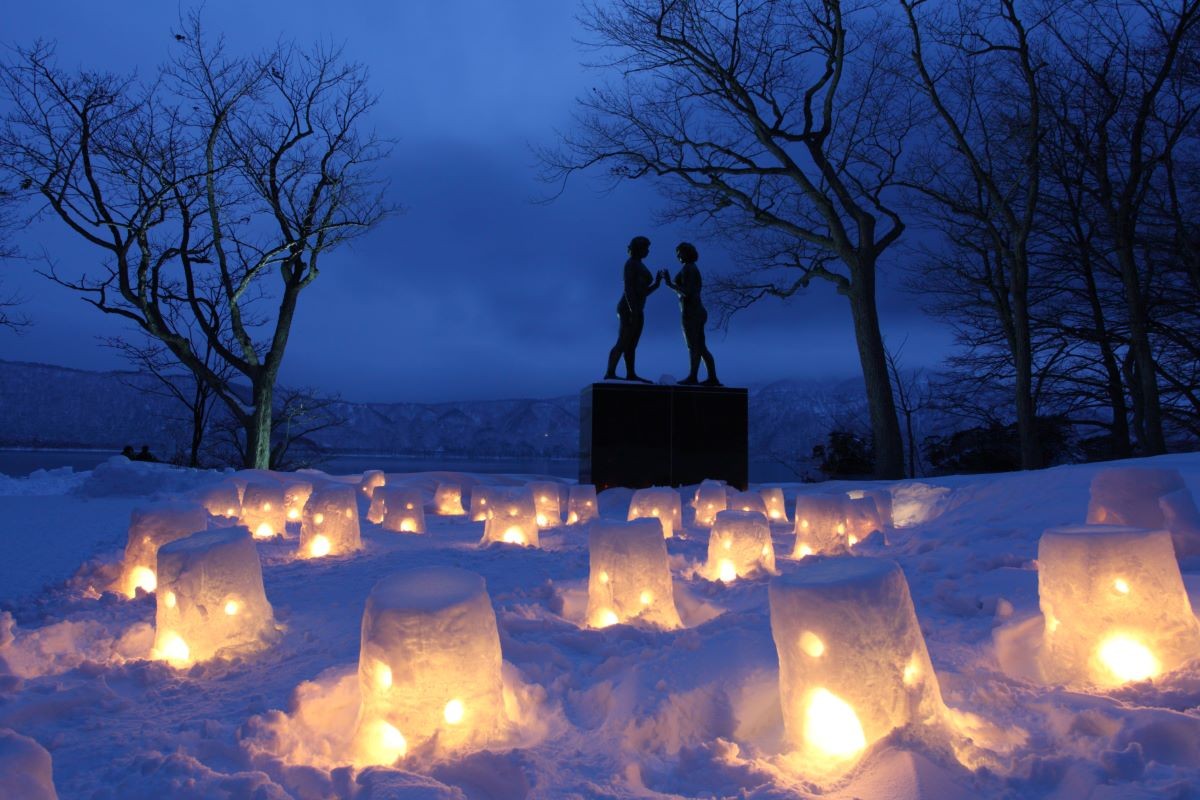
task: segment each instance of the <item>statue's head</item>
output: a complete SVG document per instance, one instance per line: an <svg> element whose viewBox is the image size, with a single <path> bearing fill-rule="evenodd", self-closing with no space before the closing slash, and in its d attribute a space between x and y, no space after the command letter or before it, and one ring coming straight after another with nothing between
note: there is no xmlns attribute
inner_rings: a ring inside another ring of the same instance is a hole
<svg viewBox="0 0 1200 800"><path fill-rule="evenodd" d="M677 245L675 252L677 257L681 262L688 263L695 263L698 259L698 252L695 246L688 242L682 242Z"/></svg>
<svg viewBox="0 0 1200 800"><path fill-rule="evenodd" d="M644 257L649 254L650 246L650 240L644 236L635 236L630 242L628 246L628 251L631 256L638 258Z"/></svg>

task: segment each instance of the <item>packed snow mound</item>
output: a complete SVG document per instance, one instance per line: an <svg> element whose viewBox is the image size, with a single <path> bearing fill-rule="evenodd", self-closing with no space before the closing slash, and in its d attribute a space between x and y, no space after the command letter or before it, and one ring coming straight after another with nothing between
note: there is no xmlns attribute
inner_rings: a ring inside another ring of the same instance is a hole
<svg viewBox="0 0 1200 800"><path fill-rule="evenodd" d="M51 754L34 740L7 729L0 728L0 797L24 800L57 800L52 774Z"/></svg>

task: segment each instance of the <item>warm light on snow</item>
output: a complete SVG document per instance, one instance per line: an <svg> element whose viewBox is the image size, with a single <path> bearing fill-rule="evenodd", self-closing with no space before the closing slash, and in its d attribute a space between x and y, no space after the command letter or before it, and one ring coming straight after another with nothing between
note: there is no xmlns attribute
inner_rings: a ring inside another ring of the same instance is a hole
<svg viewBox="0 0 1200 800"><path fill-rule="evenodd" d="M464 719L465 711L464 706L461 700L456 698L449 701L445 706L443 715L445 720L448 724L456 725L461 723Z"/></svg>
<svg viewBox="0 0 1200 800"><path fill-rule="evenodd" d="M323 535L317 535L312 538L309 545L308 552L310 557L317 558L327 556L331 551L331 544L328 538Z"/></svg>
<svg viewBox="0 0 1200 800"><path fill-rule="evenodd" d="M417 532L417 525L416 520L410 517L407 517L402 520L400 524L400 532Z"/></svg>
<svg viewBox="0 0 1200 800"><path fill-rule="evenodd" d="M363 737L359 757L356 761L361 766L379 765L390 766L407 754L407 741L399 729L384 720L377 720L370 724Z"/></svg>
<svg viewBox="0 0 1200 800"><path fill-rule="evenodd" d="M254 532L254 536L257 538L264 539L273 537L275 533L273 529L269 523L263 522L258 525Z"/></svg>
<svg viewBox="0 0 1200 800"><path fill-rule="evenodd" d="M173 592L167 591L164 596L164 602L167 608L173 608L176 606L177 600L176 596Z"/></svg>
<svg viewBox="0 0 1200 800"><path fill-rule="evenodd" d="M847 759L855 756L865 749L867 744L863 728L852 706L826 689L818 688L810 693L804 714L804 738L806 744L824 756L839 759Z"/></svg>
<svg viewBox="0 0 1200 800"><path fill-rule="evenodd" d="M605 628L618 623L619 619L616 613L611 609L605 608L599 610L596 615L595 619L593 623L593 627L600 628Z"/></svg>
<svg viewBox="0 0 1200 800"><path fill-rule="evenodd" d="M1129 583L1123 579L1119 578L1113 581L1113 587L1116 592L1123 595L1128 595L1130 591Z"/></svg>
<svg viewBox="0 0 1200 800"><path fill-rule="evenodd" d="M1105 639L1097 649L1097 659L1118 683L1144 680L1158 676L1161 671L1161 663L1147 647L1128 635L1114 634Z"/></svg>
<svg viewBox="0 0 1200 800"><path fill-rule="evenodd" d="M510 544L524 545L526 543L525 534L519 526L513 526L505 530L502 536L502 542Z"/></svg>
<svg viewBox="0 0 1200 800"><path fill-rule="evenodd" d="M130 582L131 588L129 592L131 596L136 592L133 590L140 589L148 593L155 591L157 584L156 576L153 570L140 566L133 569L130 576Z"/></svg>
<svg viewBox="0 0 1200 800"><path fill-rule="evenodd" d="M168 631L162 635L161 640L156 648L159 658L166 661L172 666L177 667L186 666L190 660L190 650L187 644L177 633Z"/></svg>
<svg viewBox="0 0 1200 800"><path fill-rule="evenodd" d="M240 608L240 604L235 600L230 600L226 602L224 609L226 615L233 616L239 612Z"/></svg>
<svg viewBox="0 0 1200 800"><path fill-rule="evenodd" d="M718 577L721 582L730 583L737 579L737 570L733 561L729 559L721 559L718 565Z"/></svg>
<svg viewBox="0 0 1200 800"><path fill-rule="evenodd" d="M807 655L813 658L819 658L825 653L825 645L817 635L811 631L805 631L800 638L800 647Z"/></svg>

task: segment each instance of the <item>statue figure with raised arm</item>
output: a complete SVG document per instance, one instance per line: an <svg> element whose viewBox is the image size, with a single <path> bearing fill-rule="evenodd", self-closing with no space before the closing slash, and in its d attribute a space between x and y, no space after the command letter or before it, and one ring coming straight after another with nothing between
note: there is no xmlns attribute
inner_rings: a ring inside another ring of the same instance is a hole
<svg viewBox="0 0 1200 800"><path fill-rule="evenodd" d="M721 386L716 374L714 358L706 346L704 329L707 319L707 314L701 299L702 281L701 274L696 264L698 260L698 251L692 243L682 242L676 247L676 256L682 266L673 280L667 270L662 270L658 277L665 280L668 287L675 291L679 298L683 333L689 354L690 366L688 377L678 382L684 385L698 385L698 372L700 361L704 361L708 377L702 384L709 386Z"/></svg>
<svg viewBox="0 0 1200 800"><path fill-rule="evenodd" d="M653 278L642 260L649 254L650 240L643 236L636 236L630 242L627 249L629 257L625 264L623 276L624 291L617 305L619 329L617 342L610 351L605 379L618 379L615 370L619 360L624 359L626 375L624 380L650 382L636 374L635 363L635 353L644 325L644 310L646 298L658 288L662 280L662 275Z"/></svg>

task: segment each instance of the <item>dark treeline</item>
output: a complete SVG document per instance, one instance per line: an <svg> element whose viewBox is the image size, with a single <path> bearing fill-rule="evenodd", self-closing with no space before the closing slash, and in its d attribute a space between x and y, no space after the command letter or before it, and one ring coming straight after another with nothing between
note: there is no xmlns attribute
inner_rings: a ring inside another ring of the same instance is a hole
<svg viewBox="0 0 1200 800"><path fill-rule="evenodd" d="M542 155L551 179L600 168L614 181L649 178L664 190L666 218L692 220L736 249L745 264L715 283L727 315L762 299L801 294L813 279L829 281L849 303L869 403L868 435L831 441L828 452L857 441L880 478L919 471L914 422L920 411L957 417L960 439L942 435L925 441L924 458L950 468L987 468L987 458L964 458L955 449L992 447L1011 453L1011 466L1033 469L1072 454L1098 458L1162 453L1200 440L1200 234L1197 119L1200 103L1200 0L985 0L869 0L851 5L833 0L622 0L591 5L584 19L608 82L581 99L576 124L558 149ZM903 265L914 300L953 327L958 350L936 377L912 376L885 346L876 309L876 277L881 264Z"/></svg>

